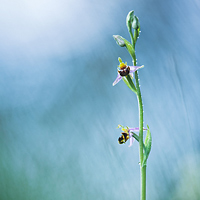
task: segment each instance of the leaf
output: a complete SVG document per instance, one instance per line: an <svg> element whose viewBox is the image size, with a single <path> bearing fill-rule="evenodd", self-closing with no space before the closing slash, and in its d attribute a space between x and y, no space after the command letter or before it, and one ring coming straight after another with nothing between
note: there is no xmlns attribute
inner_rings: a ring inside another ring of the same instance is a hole
<svg viewBox="0 0 200 200"><path fill-rule="evenodd" d="M144 144L145 146L144 150L144 154L142 166L145 166L147 162L148 157L151 150L152 142L152 138L150 130L148 124L147 127L148 128Z"/></svg>

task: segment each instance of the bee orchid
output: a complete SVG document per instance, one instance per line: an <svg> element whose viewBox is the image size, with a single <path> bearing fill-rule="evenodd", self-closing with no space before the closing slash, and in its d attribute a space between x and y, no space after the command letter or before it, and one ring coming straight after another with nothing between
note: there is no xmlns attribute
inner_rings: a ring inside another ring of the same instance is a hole
<svg viewBox="0 0 200 200"><path fill-rule="evenodd" d="M121 125L117 125L119 126L116 128L120 128L120 126L122 131L124 131L120 134L122 134L118 139L119 144L123 144L127 142L126 141L129 139L130 140L130 144L129 147L132 146L133 143L135 139L133 135L135 131L136 132L139 132L139 128L133 128L125 127ZM148 130L144 128L143 128L143 130Z"/></svg>
<svg viewBox="0 0 200 200"><path fill-rule="evenodd" d="M144 67L144 65L140 66L127 66L127 63L123 63L121 59L119 58L120 65L118 67L118 75L116 79L113 83L113 86L117 84L123 77L130 75L132 78L133 76L133 72L134 72L139 69Z"/></svg>

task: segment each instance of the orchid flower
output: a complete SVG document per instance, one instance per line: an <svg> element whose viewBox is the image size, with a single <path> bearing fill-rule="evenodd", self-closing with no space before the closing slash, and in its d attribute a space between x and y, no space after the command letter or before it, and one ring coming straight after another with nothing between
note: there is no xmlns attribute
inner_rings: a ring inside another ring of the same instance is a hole
<svg viewBox="0 0 200 200"><path fill-rule="evenodd" d="M139 69L144 67L144 65L140 66L127 66L127 63L123 63L120 57L119 59L120 65L118 67L118 74L116 79L113 83L113 86L117 84L123 77L130 75L132 78L133 76L133 72L134 72Z"/></svg>
<svg viewBox="0 0 200 200"><path fill-rule="evenodd" d="M118 139L119 144L123 144L126 143L127 140L130 139L130 143L129 147L132 146L133 143L135 139L133 135L133 132L139 132L139 128L137 127L138 128L133 128L125 127L121 125L117 125L119 126L116 128L120 128L120 126L122 131L124 131L120 134L122 134ZM148 130L144 128L143 128L143 130Z"/></svg>

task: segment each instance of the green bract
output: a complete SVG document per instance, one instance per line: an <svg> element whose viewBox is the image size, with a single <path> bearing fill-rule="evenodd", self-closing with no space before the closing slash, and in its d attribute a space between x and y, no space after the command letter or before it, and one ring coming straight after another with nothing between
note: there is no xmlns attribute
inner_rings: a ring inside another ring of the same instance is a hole
<svg viewBox="0 0 200 200"><path fill-rule="evenodd" d="M149 154L151 150L152 140L152 138L150 130L148 124L147 126L147 132L144 144L145 146L144 157L143 161L142 166L146 165Z"/></svg>
<svg viewBox="0 0 200 200"><path fill-rule="evenodd" d="M135 93L137 93L135 86L130 75L126 76L128 77L123 77L122 79L129 88Z"/></svg>

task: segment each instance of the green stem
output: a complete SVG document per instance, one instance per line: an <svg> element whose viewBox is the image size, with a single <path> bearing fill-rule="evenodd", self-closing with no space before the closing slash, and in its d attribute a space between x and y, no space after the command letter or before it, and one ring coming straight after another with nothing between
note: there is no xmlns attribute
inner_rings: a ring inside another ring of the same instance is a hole
<svg viewBox="0 0 200 200"><path fill-rule="evenodd" d="M146 165L143 166L143 159L144 155L143 148L143 106L142 99L139 82L138 73L139 72L135 71L136 90L136 92L138 101L139 113L139 150L140 162L141 180L141 200L146 200ZM133 30L129 31L131 39L131 42L134 49L135 50L135 44L137 40L137 30L134 30L134 36L132 32L132 31ZM134 51L133 55L130 56L133 58L133 65L136 66L136 58L135 51Z"/></svg>
<svg viewBox="0 0 200 200"><path fill-rule="evenodd" d="M146 166L142 166L143 160L143 106L141 93L139 83L138 73L136 70L135 75L136 85L137 95L139 110L139 147L140 161L141 179L141 200L146 200ZM134 64L135 66L136 62L134 59Z"/></svg>
<svg viewBox="0 0 200 200"><path fill-rule="evenodd" d="M134 39L133 37L134 44L134 46L137 40L137 31L138 30L134 29ZM134 47L134 49L135 49L135 48Z"/></svg>
<svg viewBox="0 0 200 200"><path fill-rule="evenodd" d="M130 37L131 37L131 43L134 44L134 36L133 36L132 30L129 31L130 34ZM133 46L134 47L134 46ZM135 49L135 48L134 49Z"/></svg>
<svg viewBox="0 0 200 200"><path fill-rule="evenodd" d="M141 200L146 200L146 166L144 166L142 165L143 161L143 106L141 93L140 88L139 82L138 73L139 72L135 71L135 75L136 87L138 103L139 111L139 148L140 162L141 180ZM134 66L136 66L136 57L134 54L133 58L134 56L133 62L134 60ZM135 45L133 42L133 46L135 49Z"/></svg>
<svg viewBox="0 0 200 200"><path fill-rule="evenodd" d="M144 166L142 166L141 169L141 200L146 200L146 165Z"/></svg>

